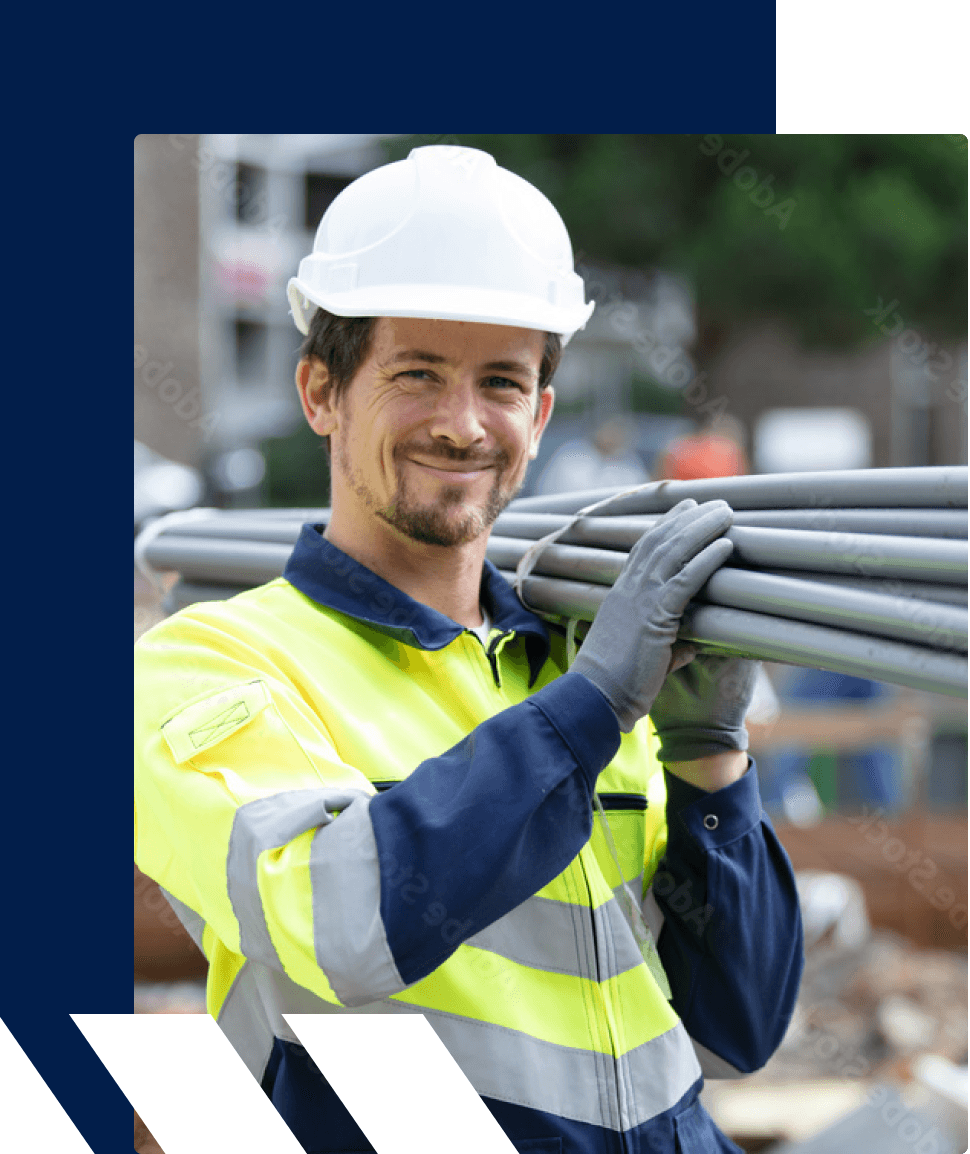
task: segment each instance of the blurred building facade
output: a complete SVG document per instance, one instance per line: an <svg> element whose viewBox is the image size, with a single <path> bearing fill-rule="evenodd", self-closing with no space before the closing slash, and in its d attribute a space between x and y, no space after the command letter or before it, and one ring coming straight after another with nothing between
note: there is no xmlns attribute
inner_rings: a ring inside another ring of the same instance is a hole
<svg viewBox="0 0 970 1154"><path fill-rule="evenodd" d="M383 162L378 135L293 134L285 135L221 134L200 138L200 357L206 408L218 417L214 437L221 449L256 446L263 437L283 435L301 419L293 377L301 338L290 316L284 288L303 257L311 250L318 222L334 197L356 177Z"/></svg>
<svg viewBox="0 0 970 1154"><path fill-rule="evenodd" d="M134 436L151 450L167 458L193 466L199 460L201 434L180 412L192 412L188 401L199 398L199 285L200 251L198 170L192 163L200 138L196 135L141 134L134 140Z"/></svg>
<svg viewBox="0 0 970 1154"><path fill-rule="evenodd" d="M201 466L217 491L255 491L261 476L259 445L265 438L285 435L302 421L293 380L301 338L289 315L284 286L312 245L317 224L331 201L351 180L385 161L379 143L388 134L144 134L135 143L135 437L171 459Z"/></svg>

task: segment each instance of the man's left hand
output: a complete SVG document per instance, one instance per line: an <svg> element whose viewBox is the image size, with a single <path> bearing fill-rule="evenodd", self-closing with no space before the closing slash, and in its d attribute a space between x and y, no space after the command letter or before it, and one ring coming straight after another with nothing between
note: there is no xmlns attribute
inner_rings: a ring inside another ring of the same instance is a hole
<svg viewBox="0 0 970 1154"><path fill-rule="evenodd" d="M649 714L660 739L659 759L672 772L703 788L716 789L740 777L747 768L747 757L741 756L749 745L744 720L752 701L759 663L750 659L702 653L668 674Z"/></svg>

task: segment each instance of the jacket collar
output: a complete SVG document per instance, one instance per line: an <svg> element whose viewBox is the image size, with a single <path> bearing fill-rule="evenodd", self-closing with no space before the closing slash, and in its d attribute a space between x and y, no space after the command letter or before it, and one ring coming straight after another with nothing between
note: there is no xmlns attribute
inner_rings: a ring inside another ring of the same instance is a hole
<svg viewBox="0 0 970 1154"><path fill-rule="evenodd" d="M464 632L464 627L443 614L413 599L342 551L322 536L324 524L303 524L300 535L282 576L305 595L319 604L353 617L410 646L427 650L441 650ZM483 571L481 595L494 629L522 634L530 670L530 685L534 683L550 651L549 634L545 623L521 604L514 592L493 564L486 560Z"/></svg>

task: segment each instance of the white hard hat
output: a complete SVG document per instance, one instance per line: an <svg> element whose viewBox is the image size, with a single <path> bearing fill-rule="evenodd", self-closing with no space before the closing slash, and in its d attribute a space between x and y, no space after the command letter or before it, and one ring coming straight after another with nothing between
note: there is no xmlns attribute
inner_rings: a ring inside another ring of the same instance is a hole
<svg viewBox="0 0 970 1154"><path fill-rule="evenodd" d="M501 324L562 334L564 343L586 323L595 305L586 303L582 278L574 271L571 244L561 217L547 198L526 180L498 166L492 156L477 149L441 145L414 148L406 160L391 163L361 176L335 198L320 222L312 253L300 262L298 275L289 280L287 294L295 324L304 335L317 305L338 316L400 316Z"/></svg>

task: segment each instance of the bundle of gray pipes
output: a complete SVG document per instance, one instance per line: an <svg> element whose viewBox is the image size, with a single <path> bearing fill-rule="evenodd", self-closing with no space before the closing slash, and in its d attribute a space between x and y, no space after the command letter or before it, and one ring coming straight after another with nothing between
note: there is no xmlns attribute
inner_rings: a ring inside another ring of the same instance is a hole
<svg viewBox="0 0 970 1154"><path fill-rule="evenodd" d="M756 475L689 481L654 482L625 490L601 490L515 499L494 525L486 553L530 609L549 619L591 621L635 542L681 499L724 499L736 513L727 535L735 547L727 563L712 576L683 617L680 635L702 649L844 673L951 696L967 696L967 498L968 470L964 465ZM221 599L280 576L303 524L327 525L327 509L194 510L152 522L136 540L136 561L149 576L175 571L179 580L167 590L165 607L170 612L200 600Z"/></svg>

